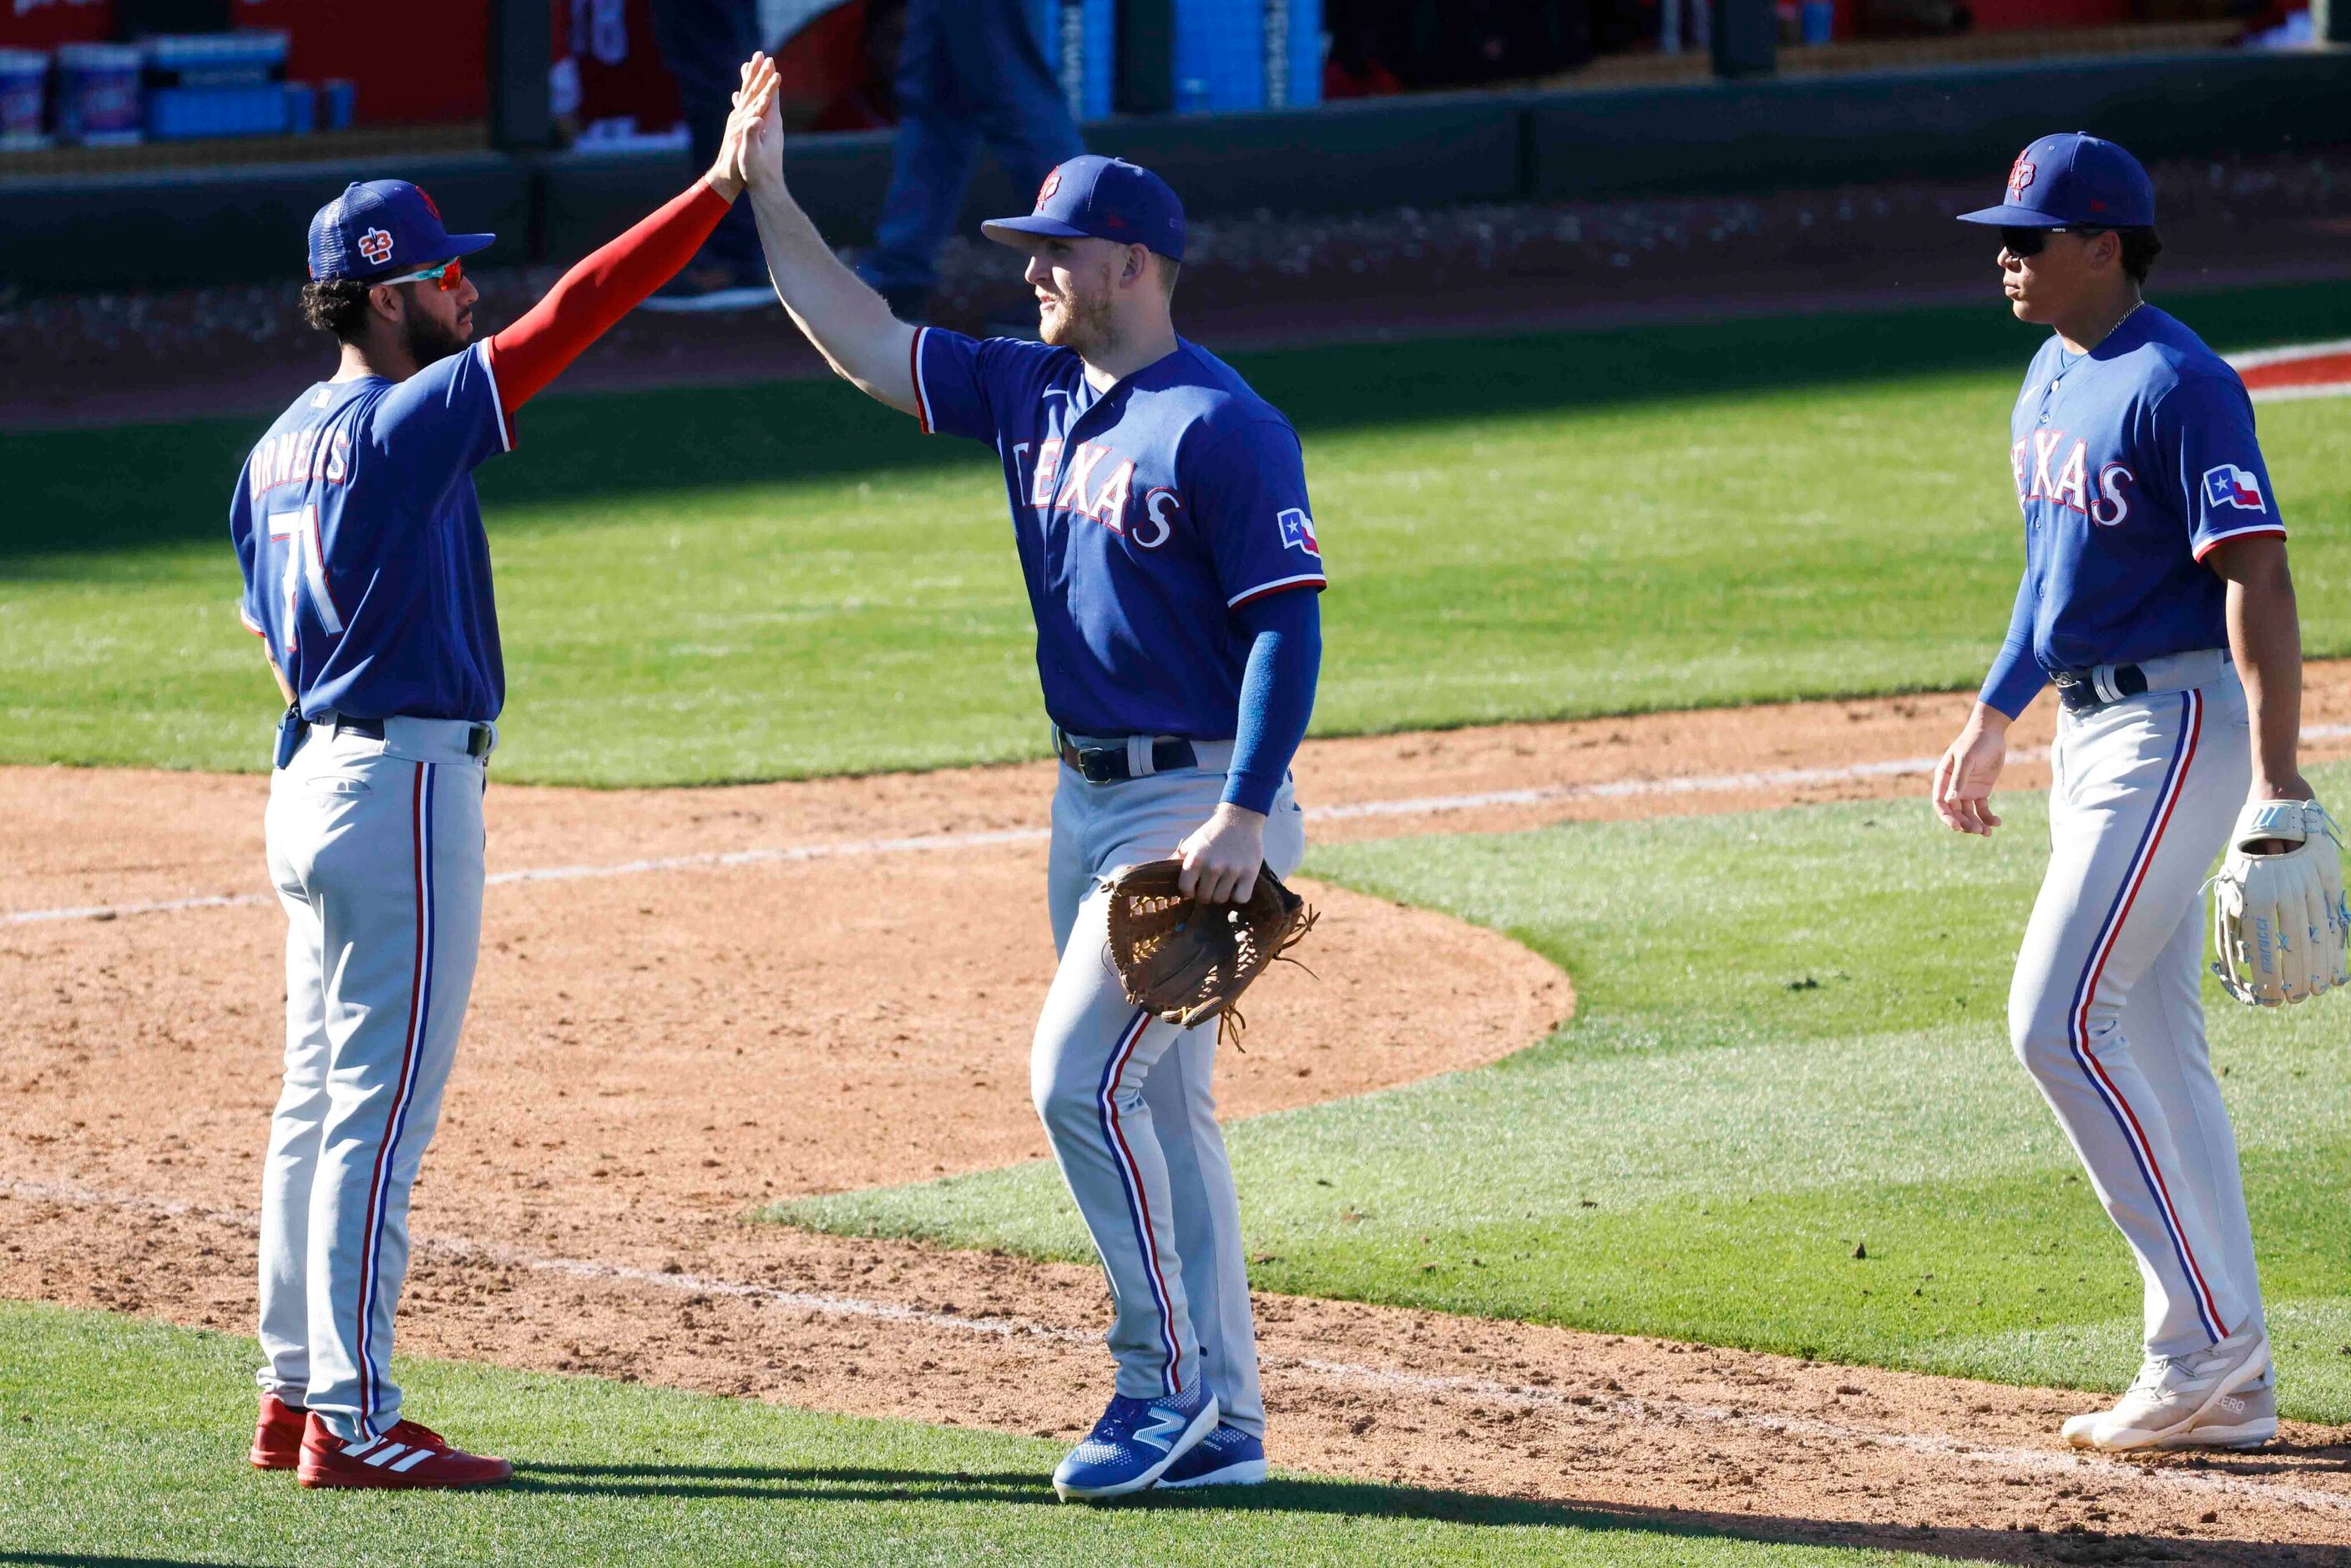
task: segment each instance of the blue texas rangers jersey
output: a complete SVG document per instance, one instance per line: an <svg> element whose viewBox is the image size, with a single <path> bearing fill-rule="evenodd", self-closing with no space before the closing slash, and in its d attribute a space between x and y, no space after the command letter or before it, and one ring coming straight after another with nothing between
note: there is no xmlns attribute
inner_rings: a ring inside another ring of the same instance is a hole
<svg viewBox="0 0 2351 1568"><path fill-rule="evenodd" d="M2053 334L2035 356L2012 414L2011 464L2026 530L2026 569L2008 643L1984 700L2011 713L2021 710L2046 675L2226 644L2225 584L2200 561L2221 539L2284 532L2256 438L2251 401L2237 373L2178 319L2143 304L2086 355L2070 354Z"/></svg>
<svg viewBox="0 0 2351 1568"><path fill-rule="evenodd" d="M476 344L397 383L377 377L315 385L278 419L247 459L231 508L231 533L245 577L242 620L266 643L307 717L331 711L358 719L404 716L491 721L503 706L504 681L488 552L471 470L511 444L486 344Z"/></svg>
<svg viewBox="0 0 2351 1568"><path fill-rule="evenodd" d="M1037 657L1048 714L1065 729L1086 736L1169 735L1205 740L1232 738L1250 640L1231 612L1270 593L1326 584L1305 487L1300 443L1289 423L1222 361L1190 342L1097 394L1074 351L1010 340L977 340L941 329L923 329L914 350L915 390L923 428L992 442L999 453L1038 636Z"/></svg>

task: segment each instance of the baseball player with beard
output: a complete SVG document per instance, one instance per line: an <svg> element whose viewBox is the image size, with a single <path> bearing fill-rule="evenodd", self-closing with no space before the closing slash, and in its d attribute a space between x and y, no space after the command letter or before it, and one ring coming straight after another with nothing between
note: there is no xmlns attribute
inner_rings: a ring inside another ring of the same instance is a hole
<svg viewBox="0 0 2351 1568"><path fill-rule="evenodd" d="M601 335L690 259L740 192L739 149L774 89L770 78L740 98L717 163L682 194L575 267L514 325L476 342L463 260L495 236L448 233L431 198L402 180L355 183L312 219L305 316L340 342L340 369L303 392L251 452L232 500L230 528L246 583L241 607L286 699L265 827L269 867L287 918L284 1079L268 1140L260 1226L260 1415L249 1458L258 1469L296 1470L305 1488L450 1488L506 1480L508 1461L463 1452L402 1414L402 1392L390 1376L393 1317L408 1260L408 1201L450 1072L476 962L484 880L483 793L505 692L488 550L471 471L514 444L516 413Z"/></svg>
<svg viewBox="0 0 2351 1568"><path fill-rule="evenodd" d="M2235 1141L2207 1047L2199 987L2204 883L2224 844L2281 860L2307 849L2333 854L2330 830L2296 764L2302 667L2296 604L2282 524L2242 382L2186 325L2144 301L2140 288L2157 251L2153 187L2130 153L2086 133L2035 141L2015 162L2003 203L1961 219L1999 228L2004 287L2017 319L2051 328L2012 412L2011 465L2025 528L2026 564L2009 632L1968 723L1938 766L1933 805L1953 830L1986 835L2001 823L1989 808L2011 720L2053 682L2062 703L2050 800L2052 856L2017 962L2009 1010L2012 1042L2080 1155L2100 1199L2135 1252L2144 1281L2144 1367L2116 1406L2066 1422L2069 1442L2103 1450L2257 1446L2278 1430L2272 1363Z"/></svg>
<svg viewBox="0 0 2351 1568"><path fill-rule="evenodd" d="M1128 865L1180 857L1184 894L1212 903L1246 900L1264 865L1286 875L1303 857L1303 831L1287 772L1311 714L1322 646L1317 596L1326 583L1294 431L1228 366L1175 333L1169 310L1186 233L1176 195L1148 170L1102 156L1073 157L1046 177L1032 214L985 225L987 237L1027 252L1043 342L986 340L908 326L837 259L787 191L772 113L746 171L771 273L787 309L842 377L933 431L988 442L998 455L1037 631L1037 662L1061 766L1053 808L1048 899L1061 963L1033 1038L1031 1094L1103 1264L1114 1301L1115 1395L1092 1433L1054 1471L1063 1499L1107 1499L1149 1488L1257 1482L1266 1475L1255 1337L1234 1184L1213 1109L1214 1026L1183 1031L1128 1002L1106 956L1105 877Z"/></svg>

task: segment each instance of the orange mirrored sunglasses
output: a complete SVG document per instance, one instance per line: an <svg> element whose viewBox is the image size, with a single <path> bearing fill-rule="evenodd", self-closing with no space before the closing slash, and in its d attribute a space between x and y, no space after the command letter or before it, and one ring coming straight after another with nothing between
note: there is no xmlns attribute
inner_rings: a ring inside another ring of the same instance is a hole
<svg viewBox="0 0 2351 1568"><path fill-rule="evenodd" d="M386 285L434 280L442 292L455 291L464 281L462 260L454 258L447 262L404 275L372 281Z"/></svg>

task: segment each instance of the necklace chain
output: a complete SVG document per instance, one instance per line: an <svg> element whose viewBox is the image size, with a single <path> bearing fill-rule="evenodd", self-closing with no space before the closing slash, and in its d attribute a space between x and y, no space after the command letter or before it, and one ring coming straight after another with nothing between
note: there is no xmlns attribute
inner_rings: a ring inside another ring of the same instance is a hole
<svg viewBox="0 0 2351 1568"><path fill-rule="evenodd" d="M2092 352L2105 340L2110 338L2145 305L2145 298L2140 298L2111 326L2095 340L2085 345L2081 354L2085 355Z"/></svg>

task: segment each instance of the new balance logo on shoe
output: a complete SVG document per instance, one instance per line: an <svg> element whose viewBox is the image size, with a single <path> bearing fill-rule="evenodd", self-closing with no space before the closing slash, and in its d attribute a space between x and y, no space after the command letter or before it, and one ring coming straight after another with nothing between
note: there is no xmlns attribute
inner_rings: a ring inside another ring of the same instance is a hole
<svg viewBox="0 0 2351 1568"><path fill-rule="evenodd" d="M1167 1451L1193 1423L1196 1414L1163 1408L1155 1411L1153 1419L1134 1430L1134 1439L1164 1452Z"/></svg>

